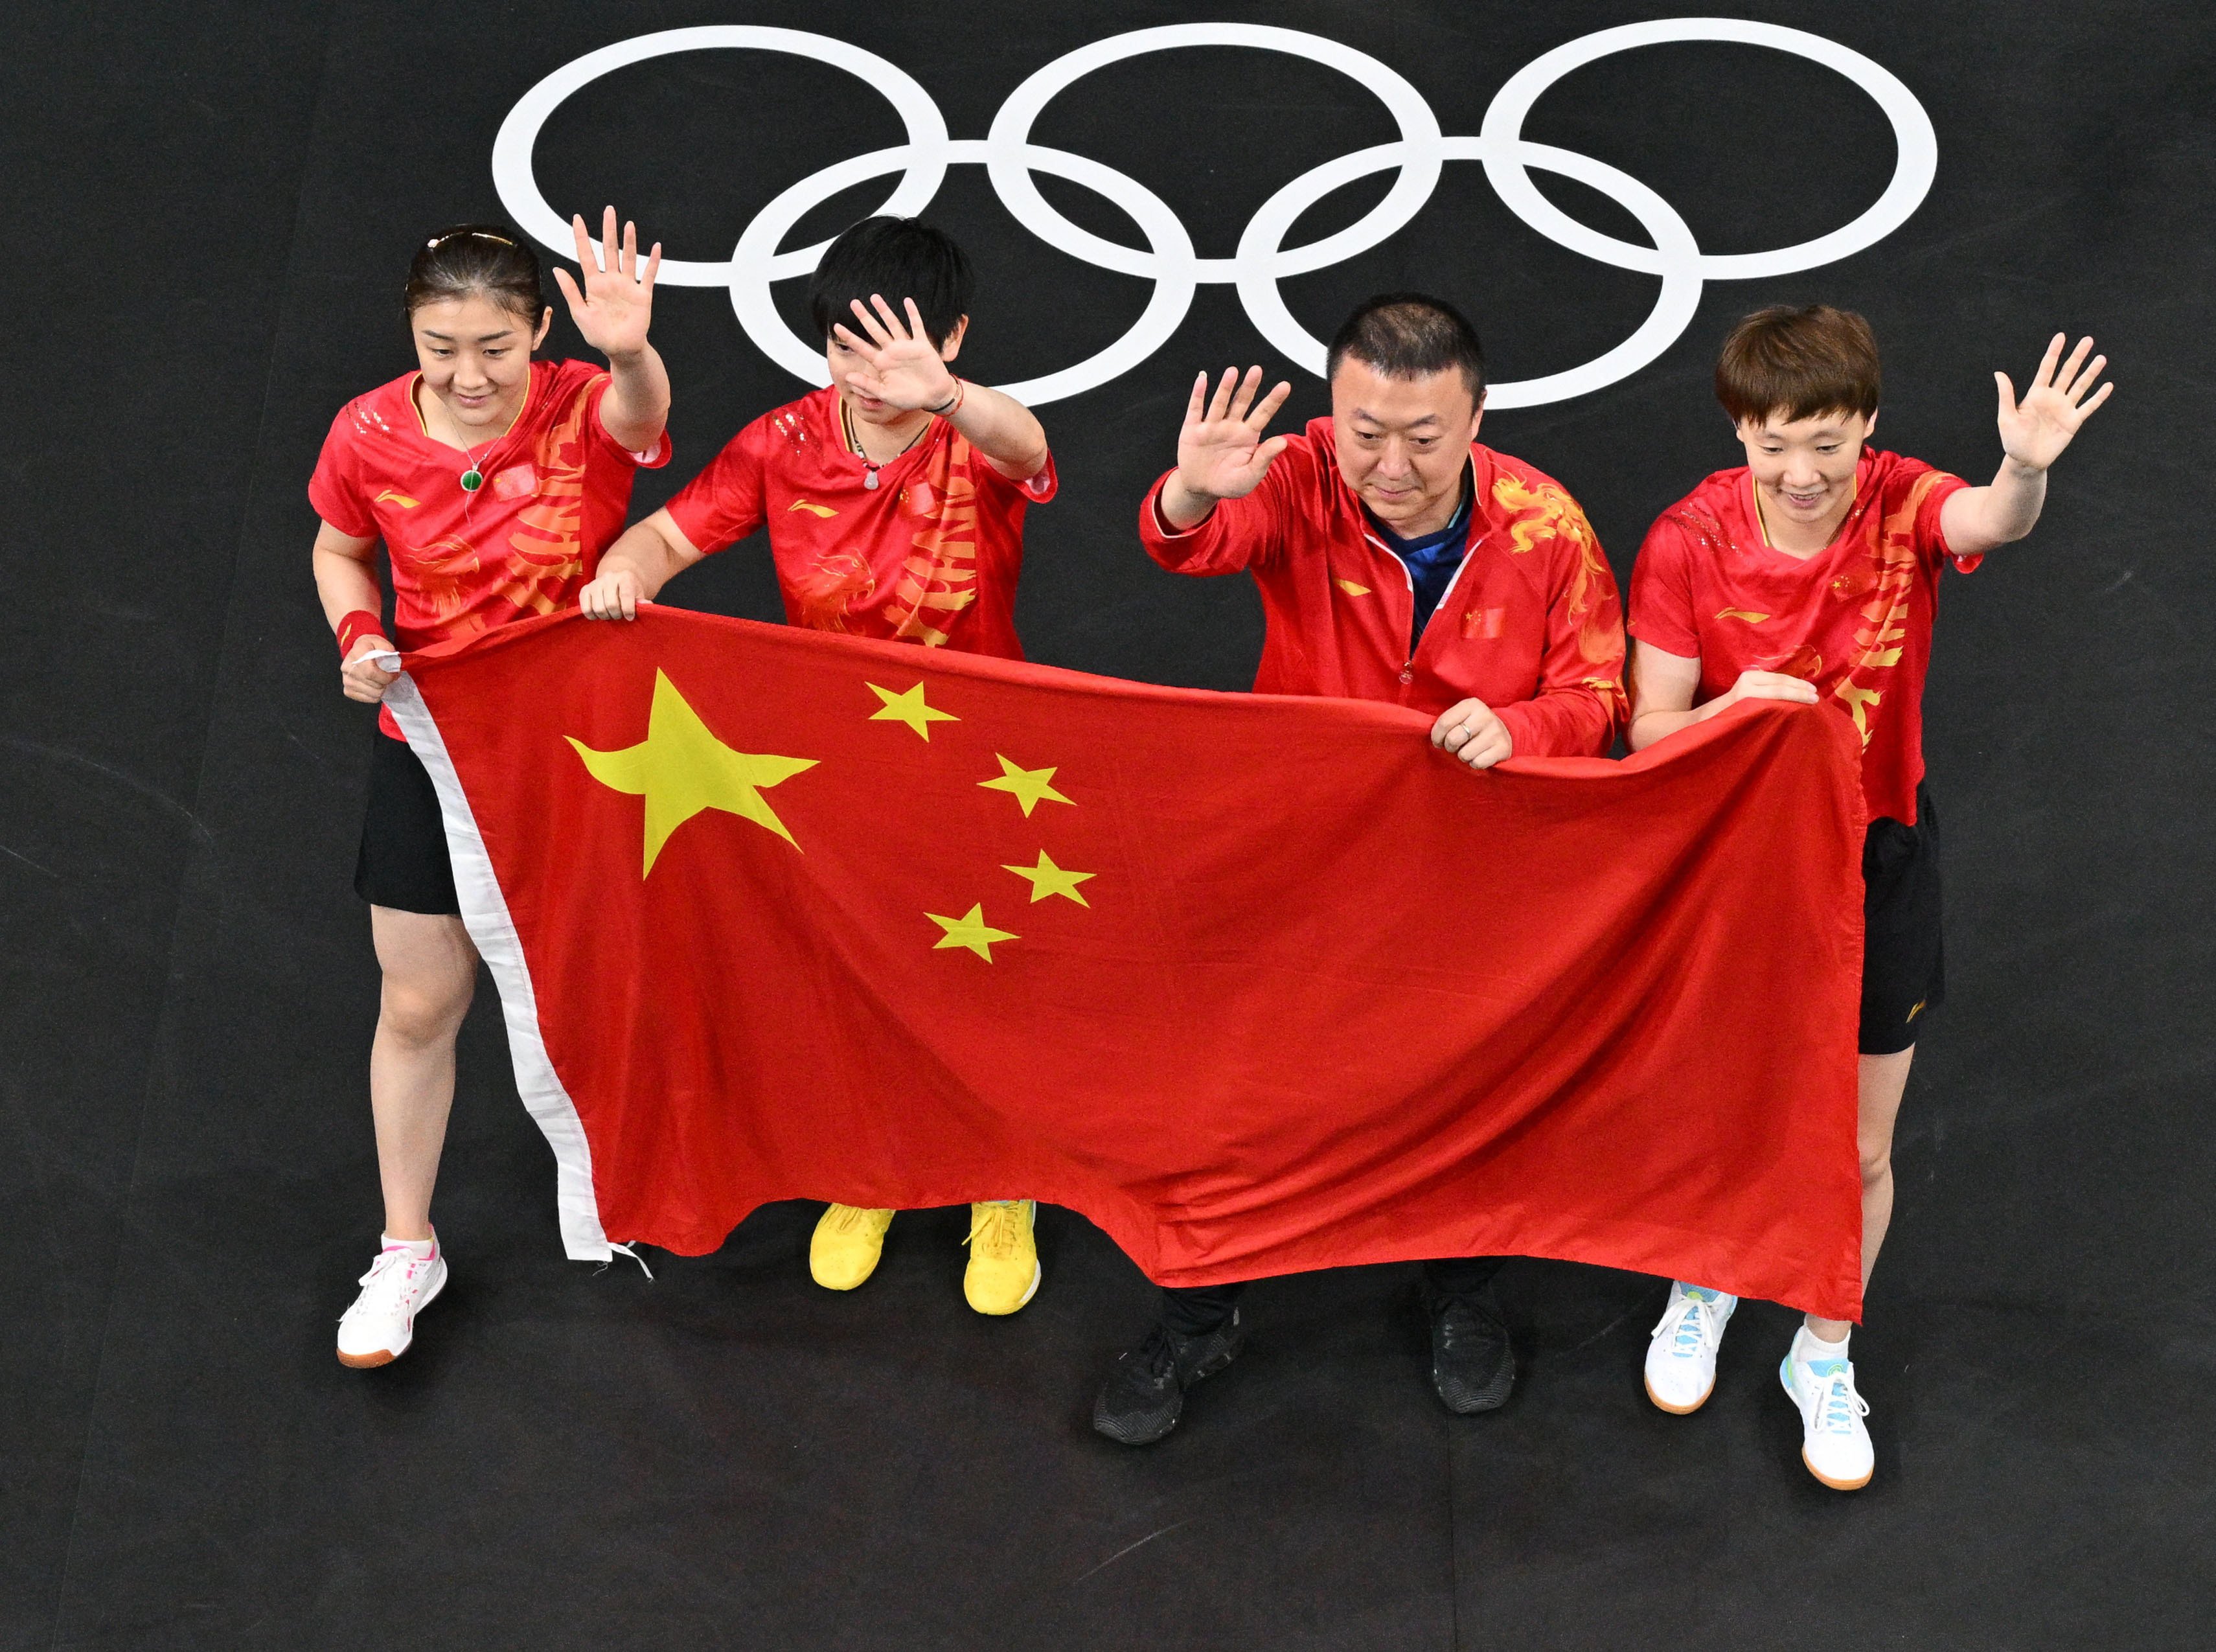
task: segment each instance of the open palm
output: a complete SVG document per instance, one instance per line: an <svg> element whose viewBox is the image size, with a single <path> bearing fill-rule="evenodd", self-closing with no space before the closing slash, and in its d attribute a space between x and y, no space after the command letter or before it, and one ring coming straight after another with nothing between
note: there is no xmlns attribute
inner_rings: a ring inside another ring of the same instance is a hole
<svg viewBox="0 0 2216 1652"><path fill-rule="evenodd" d="M933 344L914 299L904 299L905 323L881 295L871 295L875 313L857 299L851 307L863 330L860 334L842 323L834 324L834 335L864 364L846 373L850 388L903 410L939 407L955 393L954 379L938 348Z"/></svg>
<svg viewBox="0 0 2216 1652"><path fill-rule="evenodd" d="M616 210L609 205L604 214L600 255L597 257L581 215L572 216L576 256L582 279L582 287L558 265L554 275L581 336L588 344L611 359L636 354L646 346L651 319L653 290L661 260L661 245L656 243L642 268L637 252L635 224L625 222L619 248Z"/></svg>
<svg viewBox="0 0 2216 1652"><path fill-rule="evenodd" d="M1196 380L1179 438L1178 479L1186 490L1202 498L1225 499L1242 497L1257 488L1270 465L1289 443L1286 436L1262 438L1269 420L1290 394L1291 385L1282 381L1256 404L1263 370L1256 365L1241 379L1235 368L1227 369L1212 398L1208 395L1208 373L1203 373Z"/></svg>
<svg viewBox="0 0 2216 1652"><path fill-rule="evenodd" d="M2089 336L2082 338L2065 362L2060 359L2066 336L2056 334L2020 402L2016 400L2012 383L2005 373L1995 373L1999 400L1998 428L2004 452L2010 460L2033 469L2045 470L2068 446L2084 421L2110 396L2114 384L2102 384L2088 398L2108 361L2104 354L2086 360L2094 341Z"/></svg>

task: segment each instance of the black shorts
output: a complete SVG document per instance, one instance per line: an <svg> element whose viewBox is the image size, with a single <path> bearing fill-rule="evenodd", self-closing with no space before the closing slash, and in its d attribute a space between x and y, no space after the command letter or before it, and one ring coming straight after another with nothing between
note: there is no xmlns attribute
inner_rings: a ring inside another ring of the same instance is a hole
<svg viewBox="0 0 2216 1652"><path fill-rule="evenodd" d="M1888 817L1872 821L1867 829L1862 863L1866 926L1858 1050L1864 1055L1894 1054L1914 1045L1925 1016L1944 1000L1944 986L1939 823L1930 793L1920 783L1916 796L1917 823L1912 828Z"/></svg>
<svg viewBox="0 0 2216 1652"><path fill-rule="evenodd" d="M459 915L459 907L440 809L431 777L405 742L377 730L368 777L366 808L354 879L356 894L373 905L428 915Z"/></svg>

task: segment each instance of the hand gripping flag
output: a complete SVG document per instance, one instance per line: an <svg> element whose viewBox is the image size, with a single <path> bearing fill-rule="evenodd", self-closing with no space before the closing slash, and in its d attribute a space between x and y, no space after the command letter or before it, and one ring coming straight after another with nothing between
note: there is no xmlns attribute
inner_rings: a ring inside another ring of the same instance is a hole
<svg viewBox="0 0 2216 1652"><path fill-rule="evenodd" d="M1523 760L1478 774L1428 744L1426 718L1382 704L1165 689L1040 667L649 607L632 625L551 618L410 656L390 699L440 790L466 923L498 981L521 1094L552 1144L569 1254L605 1258L610 1238L705 1254L762 1202L798 1197L897 1208L1027 1196L1082 1211L1160 1283L1196 1285L1339 1264L1480 1254L1554 1256L1683 1278L1845 1318L1859 1311L1859 1181L1855 1137L1862 822L1852 726L1828 709L1741 708L1628 761Z"/></svg>

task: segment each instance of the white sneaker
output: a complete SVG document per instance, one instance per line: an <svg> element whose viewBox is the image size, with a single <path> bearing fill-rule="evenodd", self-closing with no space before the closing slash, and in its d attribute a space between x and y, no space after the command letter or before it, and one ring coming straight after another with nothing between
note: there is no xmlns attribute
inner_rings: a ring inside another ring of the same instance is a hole
<svg viewBox="0 0 2216 1652"><path fill-rule="evenodd" d="M1842 1359L1805 1359L1810 1341L1805 1330L1797 1333L1779 1372L1782 1384L1800 1409L1804 1424L1803 1462L1816 1479L1833 1489L1851 1490L1865 1487L1874 1473L1874 1450L1863 1420L1870 1409L1855 1390L1852 1361Z"/></svg>
<svg viewBox="0 0 2216 1652"><path fill-rule="evenodd" d="M371 1368L391 1363L411 1346L415 1316L440 1292L448 1275L447 1263L435 1241L429 1258L417 1258L407 1246L389 1241L360 1282L364 1289L338 1323L337 1355L342 1364L354 1368Z"/></svg>
<svg viewBox="0 0 2216 1652"><path fill-rule="evenodd" d="M1653 1405L1672 1415L1688 1415L1702 1407L1714 1390L1717 1354L1726 1324L1735 1310L1739 1298L1730 1294L1673 1281L1665 1313L1653 1332L1645 1362L1645 1389Z"/></svg>

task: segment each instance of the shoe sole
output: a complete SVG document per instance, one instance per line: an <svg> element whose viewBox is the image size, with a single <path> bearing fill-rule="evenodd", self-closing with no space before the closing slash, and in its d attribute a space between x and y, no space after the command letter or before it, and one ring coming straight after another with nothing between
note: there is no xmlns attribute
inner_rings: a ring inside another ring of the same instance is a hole
<svg viewBox="0 0 2216 1652"><path fill-rule="evenodd" d="M1648 1382L1643 1383L1647 1397L1656 1408L1665 1413L1675 1415L1688 1415L1698 1411L1706 1404L1715 1390L1713 1380L1708 1388L1690 1404L1674 1404L1661 1398Z"/></svg>
<svg viewBox="0 0 2216 1652"><path fill-rule="evenodd" d="M1043 1280L1043 1266L1035 1261L1033 1275L1023 1295L1013 1306L1004 1309L988 1308L981 1306L965 1292L965 1298L975 1311L985 1316L1004 1316L1013 1314L1027 1304L1034 1298Z"/></svg>
<svg viewBox="0 0 2216 1652"><path fill-rule="evenodd" d="M413 1336L412 1326L415 1316L410 1316L407 1335L397 1348L375 1351L365 1354L353 1355L339 1350L336 1357L342 1365L351 1369L376 1369L392 1363L412 1347ZM449 1273L443 1269L439 1279L418 1305L416 1314L419 1316L443 1291Z"/></svg>
<svg viewBox="0 0 2216 1652"><path fill-rule="evenodd" d="M1804 1447L1802 1457L1804 1464L1813 1477L1827 1488L1839 1491L1855 1491L1864 1488L1870 1481L1873 1473L1866 1473L1860 1478L1850 1481L1833 1478L1816 1469Z"/></svg>

